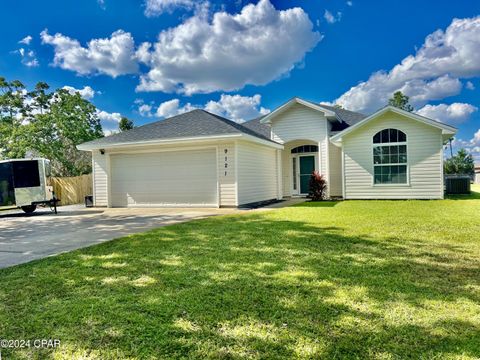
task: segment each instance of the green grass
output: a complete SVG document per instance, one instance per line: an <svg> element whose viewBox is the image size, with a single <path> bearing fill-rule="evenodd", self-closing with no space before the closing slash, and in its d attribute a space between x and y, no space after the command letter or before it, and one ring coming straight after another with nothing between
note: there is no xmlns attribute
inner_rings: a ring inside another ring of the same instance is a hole
<svg viewBox="0 0 480 360"><path fill-rule="evenodd" d="M2 350L3 358L108 359L203 358L228 359L361 358L384 359L472 359L480 357L480 193L441 201L353 201L333 203L310 203L275 211L255 212L244 215L217 217L166 227L55 257L0 271L0 338L18 339L59 338L61 347L55 350Z"/></svg>

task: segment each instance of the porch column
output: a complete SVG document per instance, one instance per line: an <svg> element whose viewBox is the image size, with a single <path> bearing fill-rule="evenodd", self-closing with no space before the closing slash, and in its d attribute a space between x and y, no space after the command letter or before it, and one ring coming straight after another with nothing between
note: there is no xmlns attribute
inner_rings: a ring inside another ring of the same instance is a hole
<svg viewBox="0 0 480 360"><path fill-rule="evenodd" d="M320 142L317 143L318 147L317 162L317 169L316 169L321 175L325 175L322 170L322 143Z"/></svg>
<svg viewBox="0 0 480 360"><path fill-rule="evenodd" d="M276 150L276 155L277 183L277 200L281 200L283 197L283 183L282 179L283 179L282 158L282 150Z"/></svg>

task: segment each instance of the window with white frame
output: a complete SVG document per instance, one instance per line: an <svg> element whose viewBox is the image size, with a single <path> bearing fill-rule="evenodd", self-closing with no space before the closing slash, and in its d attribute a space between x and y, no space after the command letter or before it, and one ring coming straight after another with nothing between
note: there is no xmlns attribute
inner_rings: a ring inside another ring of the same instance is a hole
<svg viewBox="0 0 480 360"><path fill-rule="evenodd" d="M299 153L303 153L318 152L318 146L316 145L303 145L292 149L291 152L292 154Z"/></svg>
<svg viewBox="0 0 480 360"><path fill-rule="evenodd" d="M374 184L407 184L407 168L408 164L407 153L407 137L405 133L396 129L384 129L375 134L373 138L373 152L374 174Z"/></svg>

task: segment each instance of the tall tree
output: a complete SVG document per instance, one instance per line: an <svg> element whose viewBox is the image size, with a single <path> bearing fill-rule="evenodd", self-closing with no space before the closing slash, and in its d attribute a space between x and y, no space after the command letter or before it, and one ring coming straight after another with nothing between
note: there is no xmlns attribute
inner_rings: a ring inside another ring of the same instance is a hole
<svg viewBox="0 0 480 360"><path fill-rule="evenodd" d="M465 149L459 149L457 154L448 159L444 163L444 170L445 174L463 174L473 176L475 171L475 165L474 160L472 155L468 153Z"/></svg>
<svg viewBox="0 0 480 360"><path fill-rule="evenodd" d="M82 98L78 93L72 94L62 88L53 94L47 112L36 114L31 128L33 136L37 139L32 144L32 149L40 155L51 160L53 174L57 176L76 176L91 172L91 159L90 154L78 150L76 146L81 143L102 137L103 133L96 107L88 101Z"/></svg>
<svg viewBox="0 0 480 360"><path fill-rule="evenodd" d="M35 87L34 92L33 90L30 94L33 100L32 105L35 109L35 110L41 114L48 110L49 106L53 93L45 93L49 88L48 84L44 82L38 82Z"/></svg>
<svg viewBox="0 0 480 360"><path fill-rule="evenodd" d="M132 120L131 120L126 117L122 117L119 123L119 130L123 132L124 131L130 130L134 128L134 124Z"/></svg>
<svg viewBox="0 0 480 360"><path fill-rule="evenodd" d="M49 87L45 82L39 82L32 91L28 92L23 84L17 80L9 82L4 78L0 76L0 158L23 158L27 155L45 157L51 160L53 173L58 176L73 176L91 172L90 154L77 150L76 146L80 143L104 136L95 106L82 98L78 93L72 94L62 89L48 93Z"/></svg>
<svg viewBox="0 0 480 360"><path fill-rule="evenodd" d="M388 104L406 111L411 112L414 110L413 106L409 104L409 97L405 95L400 91L396 91L393 95L389 100Z"/></svg>
<svg viewBox="0 0 480 360"><path fill-rule="evenodd" d="M9 82L4 78L0 76L0 158L16 158L25 156L25 148L29 141L26 129L24 125L28 122L28 113L29 109L26 105L28 96L24 86L20 81L16 80Z"/></svg>

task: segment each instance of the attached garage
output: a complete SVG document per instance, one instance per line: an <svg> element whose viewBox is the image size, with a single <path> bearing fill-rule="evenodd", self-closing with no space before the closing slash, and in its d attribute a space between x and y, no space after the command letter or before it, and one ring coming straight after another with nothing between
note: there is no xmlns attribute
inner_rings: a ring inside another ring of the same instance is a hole
<svg viewBox="0 0 480 360"><path fill-rule="evenodd" d="M112 206L116 207L135 206L210 206L218 206L218 198L216 148L179 151L166 151L150 153L112 154L110 158L111 174L111 186Z"/></svg>
<svg viewBox="0 0 480 360"><path fill-rule="evenodd" d="M92 156L94 206L103 207L234 207L245 204L281 198L279 181L280 167L277 161L283 146L271 140L266 132L262 133L203 110L194 110L168 119L148 124L79 145L78 149L91 152Z"/></svg>

